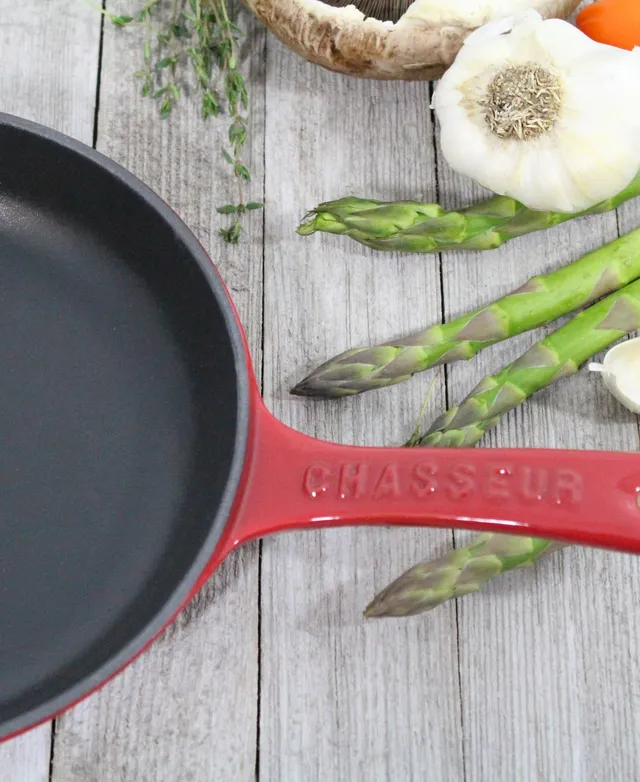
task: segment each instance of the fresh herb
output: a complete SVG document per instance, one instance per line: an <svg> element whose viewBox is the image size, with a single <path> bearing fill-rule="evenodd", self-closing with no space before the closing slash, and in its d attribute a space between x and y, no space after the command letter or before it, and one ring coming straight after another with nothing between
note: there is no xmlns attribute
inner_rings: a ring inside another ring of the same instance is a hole
<svg viewBox="0 0 640 782"><path fill-rule="evenodd" d="M229 19L226 0L149 0L136 15L116 14L98 5L92 0L84 0L103 14L115 27L123 28L133 25L143 26L145 31L142 67L133 75L142 82L141 91L143 96L158 101L160 116L164 119L170 116L181 95L181 80L178 74L191 70L201 97L201 114L203 119L221 116L224 102L229 120L228 144L221 152L229 165L237 186L237 203L220 206L217 210L220 214L234 216L230 227L220 229L220 234L228 243L237 244L242 231L242 218L247 212L262 208L263 204L256 202L245 203L245 186L251 182L251 175L242 157L248 134L248 92L245 80L238 68L238 50L243 31ZM158 21L160 6L171 4L169 20Z"/></svg>

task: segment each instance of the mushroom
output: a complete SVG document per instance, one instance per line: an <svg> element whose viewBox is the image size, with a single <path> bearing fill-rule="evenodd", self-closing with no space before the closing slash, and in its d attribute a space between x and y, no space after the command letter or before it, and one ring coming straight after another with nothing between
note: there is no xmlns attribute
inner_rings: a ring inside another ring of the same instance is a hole
<svg viewBox="0 0 640 782"><path fill-rule="evenodd" d="M455 58L465 38L474 30L492 20L534 8L545 18L567 18L576 8L581 0L413 0L352 0L353 4L348 4L349 0L243 0L265 25L288 47L308 60L332 71L364 78L391 80L428 80L440 78Z"/></svg>

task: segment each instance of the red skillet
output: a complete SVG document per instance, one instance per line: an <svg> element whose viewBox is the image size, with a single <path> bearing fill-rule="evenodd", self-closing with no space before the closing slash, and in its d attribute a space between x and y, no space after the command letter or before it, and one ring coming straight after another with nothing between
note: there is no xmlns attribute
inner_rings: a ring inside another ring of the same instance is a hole
<svg viewBox="0 0 640 782"><path fill-rule="evenodd" d="M31 123L0 115L0 568L0 738L5 739L57 714L104 683L150 643L230 552L248 539L293 528L372 523L456 527L513 532L640 552L640 455L522 450L450 450L351 448L313 440L278 423L262 405L238 318L215 267L186 227L158 197L125 171L87 147Z"/></svg>

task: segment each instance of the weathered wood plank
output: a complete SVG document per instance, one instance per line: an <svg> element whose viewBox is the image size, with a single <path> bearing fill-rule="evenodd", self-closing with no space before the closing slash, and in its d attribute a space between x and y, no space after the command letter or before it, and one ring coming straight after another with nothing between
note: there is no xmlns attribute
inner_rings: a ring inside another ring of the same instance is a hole
<svg viewBox="0 0 640 782"><path fill-rule="evenodd" d="M232 557L157 643L121 676L57 722L53 782L209 782L254 780L257 717L258 613L257 547L251 545ZM259 366L262 325L262 214L252 215L246 237L236 249L224 244L217 233L222 221L214 207L229 201L232 184L220 150L228 128L226 120L202 122L196 100L184 99L167 122L159 119L157 106L139 96L140 85L131 78L141 52L141 42L134 30L119 31L107 24L105 31L99 119L98 148L131 170L167 199L211 252L231 290L248 332L253 355ZM251 30L251 58L248 81L251 94L252 133L247 162L256 180L251 197L261 201L263 174L264 76L263 35L257 26ZM246 15L240 20L246 30L251 24Z"/></svg>
<svg viewBox="0 0 640 782"><path fill-rule="evenodd" d="M481 594L460 599L460 649L466 782L507 782L633 780L640 778L640 671L637 660L640 649L640 631L631 597L640 586L640 559L601 551L573 548L554 555L532 571L518 571L501 578ZM637 450L638 438L636 419L613 400L597 377L584 372L541 393L511 414L485 439L484 446L546 446L550 447ZM560 266L617 235L616 216L612 214L583 220L515 241L491 254L447 254L442 263L447 318L511 289L532 274ZM451 366L448 377L451 402L458 402L483 375L514 359L543 331L495 347L468 364ZM438 166L442 199L448 206L477 198L481 191L455 175L439 159ZM639 223L640 211L637 205L624 211L629 223ZM456 533L458 544L472 537L468 533Z"/></svg>
<svg viewBox="0 0 640 782"><path fill-rule="evenodd" d="M638 647L638 632L628 597L640 578L636 559L602 552L573 549L553 556L533 572L510 573L480 595L459 600L466 768L469 782L491 778L498 781L636 779L638 774L624 773L631 752L640 763L640 746L628 730L635 672L633 649ZM613 403L596 378L583 374L542 393L511 415L486 439L486 446L545 446L561 448L634 449L638 447L636 423ZM467 308L481 298L486 301L534 273L555 266L613 237L616 223L613 217L590 220L538 238L524 239L491 256L471 257L449 256L444 263L445 298L449 315ZM483 354L469 366L450 368L451 398L459 401L480 377L518 356L535 338L531 334ZM451 178L443 188L463 192L463 182ZM470 538L463 533L455 535L458 542ZM610 743L601 738L605 729Z"/></svg>
<svg viewBox="0 0 640 782"><path fill-rule="evenodd" d="M0 0L0 45L2 66L0 70L0 110L47 125L90 144L92 139L97 72L100 23L100 17L83 3L70 3L65 0L54 0L44 3L34 0L21 0L20 4L9 0ZM51 725L47 724L0 746L0 778L12 782L44 782L49 779L49 766L51 743Z"/></svg>
<svg viewBox="0 0 640 782"><path fill-rule="evenodd" d="M0 746L0 767L3 777L12 782L49 782L49 777L51 745L52 738L51 723L47 723Z"/></svg>
<svg viewBox="0 0 640 782"><path fill-rule="evenodd" d="M92 142L98 62L101 17L83 2L23 0L19 4L9 0L0 0L0 44L2 48L2 67L0 71L0 110L38 122L66 133L88 144Z"/></svg>
<svg viewBox="0 0 640 782"><path fill-rule="evenodd" d="M270 36L268 40L265 299L265 398L274 413L292 426L325 439L362 444L401 444L411 431L432 378L330 405L290 398L288 388L311 367L346 347L397 335L441 318L437 257L378 255L336 237L299 238L293 231L306 210L322 200L352 193L391 198L415 196L435 198L434 166L427 85L385 84L351 80L326 72L289 53ZM450 532L377 529L345 529L287 534L263 543L261 670L260 780L345 780L423 779L456 782L462 778L462 767L455 617L453 605L446 607L427 622L365 621L360 613L373 595L404 567L450 546ZM432 411L442 403L442 374L429 404Z"/></svg>

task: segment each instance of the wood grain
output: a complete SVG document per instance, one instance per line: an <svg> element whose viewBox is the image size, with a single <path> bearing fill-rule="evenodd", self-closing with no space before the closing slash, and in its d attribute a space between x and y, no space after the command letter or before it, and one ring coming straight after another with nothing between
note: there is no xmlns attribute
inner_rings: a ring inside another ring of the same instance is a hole
<svg viewBox="0 0 640 782"><path fill-rule="evenodd" d="M414 779L429 782L634 782L640 778L640 624L634 620L634 595L640 588L640 560L622 555L574 548L553 556L533 570L510 573L482 592L410 620L363 620L361 611L374 594L409 566L450 548L450 532L388 529L299 532L264 541L261 573L256 545L235 554L150 651L105 688L57 721L51 782L315 782L403 782ZM411 383L332 404L290 398L287 389L317 363L347 347L393 337L490 300L537 272L554 268L640 223L640 204L633 202L614 214L591 218L514 241L494 253L403 256L375 253L335 236L297 237L293 230L307 208L347 193L383 198L419 197L452 206L475 199L480 191L452 174L434 151L427 85L385 84L344 79L301 61L269 36L266 56L264 30L243 14L242 24L249 32L252 129L249 164L256 180L251 198L266 198L267 212L252 214L245 240L233 250L218 240L217 204L228 200L229 177L219 151L227 127L224 121L204 124L188 100L168 122L160 122L153 103L141 99L132 77L141 51L135 31L105 27L97 146L153 186L179 212L211 252L229 286L245 326L268 406L284 421L317 437L352 443L399 444L407 438L433 378L435 382L425 420L462 397L481 376L515 357L539 335L527 335L489 350L470 362L416 377ZM92 143L100 18L80 1L0 0L0 109L34 119ZM490 432L482 446L511 445L631 449L639 447L637 421L614 401L597 378L584 373L538 395ZM0 782L49 781L51 729L48 724L0 747ZM458 544L472 535L458 533Z"/></svg>
<svg viewBox="0 0 640 782"><path fill-rule="evenodd" d="M255 779L258 667L258 547L248 546L230 558L212 580L150 650L113 682L58 721L52 782L241 782ZM197 100L184 99L168 121L160 120L157 105L139 96L140 85L131 76L138 67L143 44L133 29L121 31L105 26L98 134L98 148L139 176L170 203L208 248L231 290L245 325L255 360L261 364L262 304L262 214L252 215L243 242L233 249L217 236L224 219L214 209L232 198L232 181L220 150L227 131L227 119L202 121ZM263 37L260 28L244 15L240 22L251 34L251 60L248 81L251 94L252 133L247 162L255 178L250 198L262 201L264 101Z"/></svg>
<svg viewBox="0 0 640 782"><path fill-rule="evenodd" d="M595 782L612 779L630 781L640 778L640 666L640 626L636 620L632 595L640 586L640 559L601 551L570 548L540 563L535 570L511 572L479 594L460 600L460 672L462 684L464 751L467 782L540 782ZM486 439L483 446L544 446L563 448L638 450L637 419L615 402L597 377L583 371L579 376L557 383L508 415ZM448 318L521 284L532 274L558 267L618 235L615 213L582 220L514 241L491 254L448 254L443 260L443 283L446 314ZM459 402L481 377L514 359L543 334L540 330L484 352L473 363L453 365L448 371L448 389L452 403ZM455 175L438 159L438 178L443 201L448 207L478 198L481 191ZM624 231L640 222L640 208L636 205L625 208ZM458 544L473 537L466 533L455 533Z"/></svg>
<svg viewBox="0 0 640 782"><path fill-rule="evenodd" d="M637 779L640 772L640 745L627 728L639 705L632 706L638 671L632 654L639 641L630 595L639 584L638 559L597 551L570 549L542 562L534 571L516 571L504 577L480 594L460 600L460 663L463 694L466 779L503 781L566 780ZM546 446L559 448L638 449L636 422L617 406L597 378L584 373L539 394L510 415L487 437L484 446ZM614 237L616 230L614 214L523 239L490 256L448 256L443 262L445 299L449 316L467 308L480 297L485 301L525 280L531 274L557 266ZM492 372L524 351L537 335L527 335L481 355L471 364L449 368L449 390L452 401L459 401L483 375ZM465 183L442 170L443 195L464 193ZM458 532L458 543L472 536ZM478 194L468 189L466 201Z"/></svg>
<svg viewBox="0 0 640 782"><path fill-rule="evenodd" d="M91 145L97 78L100 25L100 16L81 2L70 3L66 0L49 0L45 3L35 0L0 0L0 111L32 120L61 131ZM51 745L51 724L46 724L16 739L0 745L0 779L9 782L44 782L49 779L49 769Z"/></svg>
<svg viewBox="0 0 640 782"><path fill-rule="evenodd" d="M323 200L353 193L381 197L435 197L434 162L427 85L387 84L350 80L313 67L268 38L267 77L265 303L265 400L276 415L293 427L324 439L363 444L402 444L411 432L432 378L437 379L429 410L443 404L441 373L395 388L332 404L290 398L287 390L314 365L349 346L392 337L441 318L437 257L379 255L338 237L314 236L303 240L293 232L305 210ZM259 779L263 782L283 780L431 780L457 782L462 778L462 765L455 615L451 605L426 620L400 622L364 620L361 612L374 594L400 570L426 556L437 555L451 544L450 532L379 529L346 529L289 534L264 541L262 566L261 703Z"/></svg>
<svg viewBox="0 0 640 782"><path fill-rule="evenodd" d="M52 127L88 144L92 143L98 64L100 28L101 22L100 15L82 2L69 2L65 0L47 0L46 4L38 0L0 0L0 110Z"/></svg>

